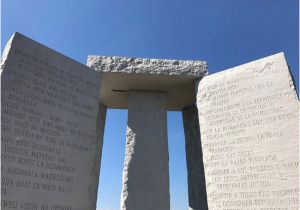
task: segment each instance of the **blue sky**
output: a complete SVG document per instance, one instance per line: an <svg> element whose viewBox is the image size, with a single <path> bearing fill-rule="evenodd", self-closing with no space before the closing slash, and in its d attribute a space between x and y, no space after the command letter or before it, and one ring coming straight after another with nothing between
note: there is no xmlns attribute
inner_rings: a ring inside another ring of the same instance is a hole
<svg viewBox="0 0 300 210"><path fill-rule="evenodd" d="M2 0L1 17L1 40L2 46L16 30L82 63L86 63L86 59L88 54L114 56L112 55L125 56L176 59L192 59L208 61L210 74L216 72L283 51L285 54L298 88L299 84L299 4L297 0L152 0L43 0ZM100 185L99 210L118 210L120 201L121 179L125 147L125 135L127 114L125 110L108 110L102 161ZM177 112L169 112L168 117L170 161L171 196L172 210L178 210L187 209L187 187L184 142L181 114Z"/></svg>

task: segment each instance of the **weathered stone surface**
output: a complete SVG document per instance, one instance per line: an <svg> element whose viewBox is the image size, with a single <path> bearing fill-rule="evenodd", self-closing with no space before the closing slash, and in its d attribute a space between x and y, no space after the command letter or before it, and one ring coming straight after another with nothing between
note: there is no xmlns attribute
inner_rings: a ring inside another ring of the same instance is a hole
<svg viewBox="0 0 300 210"><path fill-rule="evenodd" d="M57 209L72 210L95 209L99 173L100 151L102 147L103 127L105 116L105 108L98 107L100 78L99 73L44 46L16 32L8 43L4 51L1 66L1 160L1 179L2 183L1 190L1 209L45 209L52 210Z"/></svg>
<svg viewBox="0 0 300 210"><path fill-rule="evenodd" d="M203 76L207 74L207 62L203 61L181 60L176 60L154 59L143 58L123 57L115 57L101 56L89 55L88 58L87 65L96 70L100 72L120 72L132 74L132 73L151 74L177 75L188 75Z"/></svg>
<svg viewBox="0 0 300 210"><path fill-rule="evenodd" d="M129 96L128 124L127 131L125 161L123 175L123 186L121 200L121 210L166 210L170 209L169 180L167 129L166 93L154 92L130 91Z"/></svg>
<svg viewBox="0 0 300 210"><path fill-rule="evenodd" d="M132 58L118 57L93 56L88 57L87 65L102 73L102 79L100 97L100 102L109 108L126 109L128 108L128 90L159 91L166 92L168 96L166 108L169 110L181 111L185 107L195 102L194 81L207 75L207 66L206 62L202 61L167 60L157 59Z"/></svg>
<svg viewBox="0 0 300 210"><path fill-rule="evenodd" d="M187 166L188 182L189 207L190 210L208 210L207 203L206 188L205 181L203 163L203 159L201 143L199 126L198 111L196 106L192 105L183 109L182 112L183 121L185 137L186 159Z"/></svg>
<svg viewBox="0 0 300 210"><path fill-rule="evenodd" d="M198 86L197 102L200 125L208 204L209 210L246 209L282 209L297 210L299 206L299 131L298 100L284 55L281 53L205 77L200 82Z"/></svg>
<svg viewBox="0 0 300 210"><path fill-rule="evenodd" d="M101 104L99 104L97 118L97 124L96 129L97 135L96 133L96 138L99 142L95 145L97 146L96 150L98 153L94 161L95 166L94 164L92 175L95 177L92 177L93 182L93 186L90 187L94 187L96 191L94 196L97 196L96 199L94 202L97 203L97 198L100 196L98 195L97 197L100 178L100 173L102 154L103 142L105 126L106 116L107 111L107 107Z"/></svg>

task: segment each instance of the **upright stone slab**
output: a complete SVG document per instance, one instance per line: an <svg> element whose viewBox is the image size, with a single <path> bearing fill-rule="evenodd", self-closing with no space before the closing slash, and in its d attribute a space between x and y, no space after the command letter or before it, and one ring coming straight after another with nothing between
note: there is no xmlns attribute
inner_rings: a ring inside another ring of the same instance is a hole
<svg viewBox="0 0 300 210"><path fill-rule="evenodd" d="M207 204L207 200L205 180L204 171L202 150L199 125L198 112L196 105L192 105L183 109L182 112L183 121L185 137L186 158L188 181L188 188L189 206L189 210L208 210Z"/></svg>
<svg viewBox="0 0 300 210"><path fill-rule="evenodd" d="M127 138L126 139L126 147L125 164L123 174L123 186L121 200L121 210L166 210L170 209L169 180L168 153L167 130L166 93L158 92L130 91L129 94Z"/></svg>
<svg viewBox="0 0 300 210"><path fill-rule="evenodd" d="M12 209L43 210L86 210L95 209L99 172L100 150L102 146L103 124L105 117L105 107L98 107L100 78L99 73L89 68L27 38L17 32L9 41L4 51L1 66L1 179L1 209L5 210Z"/></svg>
<svg viewBox="0 0 300 210"><path fill-rule="evenodd" d="M284 55L281 53L240 66L203 78L198 85L197 104L199 112L199 116L205 171L206 186L208 199L208 206L210 210L241 210L299 210L299 131L298 100Z"/></svg>
<svg viewBox="0 0 300 210"><path fill-rule="evenodd" d="M194 81L207 75L207 63L203 61L179 60L152 59L146 58L120 57L94 56L92 55L88 57L87 65L102 73L101 74L102 81L101 85L100 102L110 108L129 109L125 166L123 177L123 188L121 202L122 209L134 210L157 209L161 209L166 210L170 208L169 199L168 156L166 122L166 110L178 111L182 111L183 108L195 103L195 95ZM193 129L197 127L198 120L188 112L184 112L186 117L187 139L191 146L189 147L192 157L197 157L196 161L191 158L187 158L190 165L189 170L190 182L189 186L190 196L190 204L195 208L205 202L205 194L202 193L204 182L202 173L197 174L201 168L200 162L202 159L196 155L201 151L196 141L199 140L199 125L197 130L198 134L193 133ZM201 195L203 199L199 202L197 195ZM132 90L139 90L139 92L132 92ZM161 96L163 91L166 96ZM197 118L197 110L195 113Z"/></svg>

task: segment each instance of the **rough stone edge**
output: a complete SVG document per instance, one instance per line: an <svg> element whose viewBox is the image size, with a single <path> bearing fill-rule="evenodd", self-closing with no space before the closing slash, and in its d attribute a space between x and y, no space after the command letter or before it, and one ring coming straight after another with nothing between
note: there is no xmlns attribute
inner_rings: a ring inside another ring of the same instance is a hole
<svg viewBox="0 0 300 210"><path fill-rule="evenodd" d="M51 51L56 54L63 57L63 58L67 60L67 62L74 62L86 69L92 72L97 72L99 75L99 71L94 71L96 70L92 68L66 55L39 42L29 37L18 32L14 32L12 36L7 41L1 56L1 63L0 76L1 74L3 69L2 65L5 65L5 60L6 62L7 58L11 52L11 50L14 46L15 42L19 39L25 39L29 41L30 41L36 45L37 45L41 46L50 51Z"/></svg>
<svg viewBox="0 0 300 210"><path fill-rule="evenodd" d="M120 209L122 210L126 210L126 202L128 195L128 168L132 161L133 156L135 151L134 149L136 141L136 137L135 134L127 124L126 135L125 156L125 157L122 175L122 188L121 192Z"/></svg>
<svg viewBox="0 0 300 210"><path fill-rule="evenodd" d="M97 202L98 196L99 198L98 192L100 180L100 172L101 166L102 154L105 126L107 111L107 107L101 104L99 104L98 109L97 120L96 139L97 153L95 157L93 171L94 179L97 182L92 185L90 185L90 190L91 196L90 194L91 204L91 209L96 209ZM92 196L96 194L96 197Z"/></svg>
<svg viewBox="0 0 300 210"><path fill-rule="evenodd" d="M1 56L1 61L0 66L1 64L0 72L0 76L1 76L5 66L6 61L8 57L11 52L10 48L11 50L13 47L14 40L15 40L18 33L16 31L10 38L7 42L4 48L3 52Z"/></svg>
<svg viewBox="0 0 300 210"><path fill-rule="evenodd" d="M128 182L130 182L130 180L128 170L131 167L132 161L136 152L136 148L135 147L137 140L137 135L134 130L130 127L129 119L128 117L127 122L126 139L124 164L123 168L122 177L122 186L120 204L120 209L122 210L126 210L128 209L126 205L129 192L128 191ZM167 113L165 113L165 117L166 122L165 126L166 134L165 138L166 138L167 157L168 173L168 198L169 202L168 203L168 208L164 210L166 210L170 209L170 185L169 164L169 151L168 146L167 119ZM131 91L137 94L141 94L150 93L153 91ZM165 95L166 100L166 96L164 92L160 92L161 95Z"/></svg>
<svg viewBox="0 0 300 210"><path fill-rule="evenodd" d="M208 210L207 197L205 176L204 169L203 157L199 123L197 106L194 103L193 105L186 107L182 109L182 117L184 132L185 143L186 161L187 172L188 190L188 196L189 210Z"/></svg>
<svg viewBox="0 0 300 210"><path fill-rule="evenodd" d="M95 165L92 172L96 172L95 177L97 184L95 185L90 185L88 190L90 203L88 207L92 209L96 209L98 188L99 178L101 163L101 158L103 142L104 129L105 123L106 113L106 107L100 104L99 105L98 110L97 115L98 113L96 124L97 122L96 133L97 147L101 149L94 158L95 160ZM67 56L36 41L18 32L14 32L12 36L8 40L1 55L0 68L0 88L2 81L2 74L5 70L5 66L8 64L7 61L9 57L12 53L18 39L23 39L41 47L45 48L45 49L50 51L55 54L62 57L67 60L67 62L75 63L83 68L88 71L96 72L92 74L100 73L91 68ZM103 118L104 125L100 124L102 120L101 117ZM105 108L105 110L100 110L101 106ZM2 103L0 103L0 109L2 109ZM0 89L0 98L2 91ZM99 76L100 81L101 83L101 76ZM100 102L98 98L97 103ZM0 151L1 149L1 143L0 145ZM0 178L1 176L1 170L0 172ZM98 141L102 140L102 142ZM97 167L97 163L99 163L98 165ZM1 120L0 125L1 127ZM0 164L1 166L1 159ZM94 196L91 195L96 195Z"/></svg>
<svg viewBox="0 0 300 210"><path fill-rule="evenodd" d="M159 59L141 58L127 57L111 56L107 56L89 55L87 61L87 66L88 66L100 72L130 73L153 74L176 75L198 76L201 77L208 75L208 66L206 61L188 60L179 60Z"/></svg>
<svg viewBox="0 0 300 210"><path fill-rule="evenodd" d="M295 99L299 102L299 99L296 90L296 85L293 79L293 75L292 75L286 58L284 52L280 52L252 61L230 68L211 74L206 77L201 78L195 81L195 86L196 98L198 94L198 93L201 88L200 87L202 83L204 83L211 78L218 79L218 78L222 78L224 74L226 75L230 75L239 73L243 73L250 69L253 69L253 64L257 63L259 62L264 63L269 60L269 61L273 61L280 58L287 68L286 71L286 75L287 73L290 81L290 86L294 95ZM196 100L196 105L198 102L198 100Z"/></svg>
<svg viewBox="0 0 300 210"><path fill-rule="evenodd" d="M284 52L280 52L275 54L274 54L252 61L230 68L217 72L208 76L209 77L205 77L195 80L195 81L194 85L196 94L196 105L199 110L199 106L200 102L198 100L198 95L201 90L201 83L205 83L206 81L207 80L211 78L211 76L216 77L222 78L224 73L229 75L239 73L244 73L242 72L246 70L240 67L248 67L257 62L264 62L269 59L273 60L281 56L282 62L284 62L287 68L285 73L288 75L290 87L294 95L294 97L298 106L298 110L299 110L300 104L296 89L295 83L293 79L293 76L290 69L286 58ZM199 126L201 127L200 118L200 114L198 110L199 120ZM208 189L209 184L205 179L205 184ZM200 137L201 135L201 128L200 129ZM299 124L299 118L298 120L298 126ZM204 166L204 170L205 172L205 168Z"/></svg>

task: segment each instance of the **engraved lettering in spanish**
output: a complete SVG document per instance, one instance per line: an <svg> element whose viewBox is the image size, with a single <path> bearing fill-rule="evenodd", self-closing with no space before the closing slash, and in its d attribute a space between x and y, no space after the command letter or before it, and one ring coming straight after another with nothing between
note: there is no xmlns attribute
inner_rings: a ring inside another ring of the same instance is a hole
<svg viewBox="0 0 300 210"><path fill-rule="evenodd" d="M299 205L299 144L298 101L291 76L283 52L275 55L240 66L208 76L202 79L198 85L197 104L199 112L199 116L205 173L208 204L209 210L242 209L282 209L297 210Z"/></svg>
<svg viewBox="0 0 300 210"><path fill-rule="evenodd" d="M283 53L278 54L214 74L207 76L207 63L203 61L193 61L97 56L88 56L88 67L62 55L16 32L5 47L1 64L1 209L52 210L95 210L105 122L107 108L116 109L128 109L128 118L122 188L120 203L123 210L170 210L169 163L167 127L167 111L182 111L185 136L189 209L196 210L299 210L299 103L286 60Z"/></svg>
<svg viewBox="0 0 300 210"><path fill-rule="evenodd" d="M1 193L2 197L1 206L3 210L10 209L55 209L74 210L95 209L99 166L99 150L98 146L101 142L97 133L97 121L100 78L99 73L19 34L15 33L8 43L3 54L1 78L1 86L2 90L1 97L1 162Z"/></svg>

